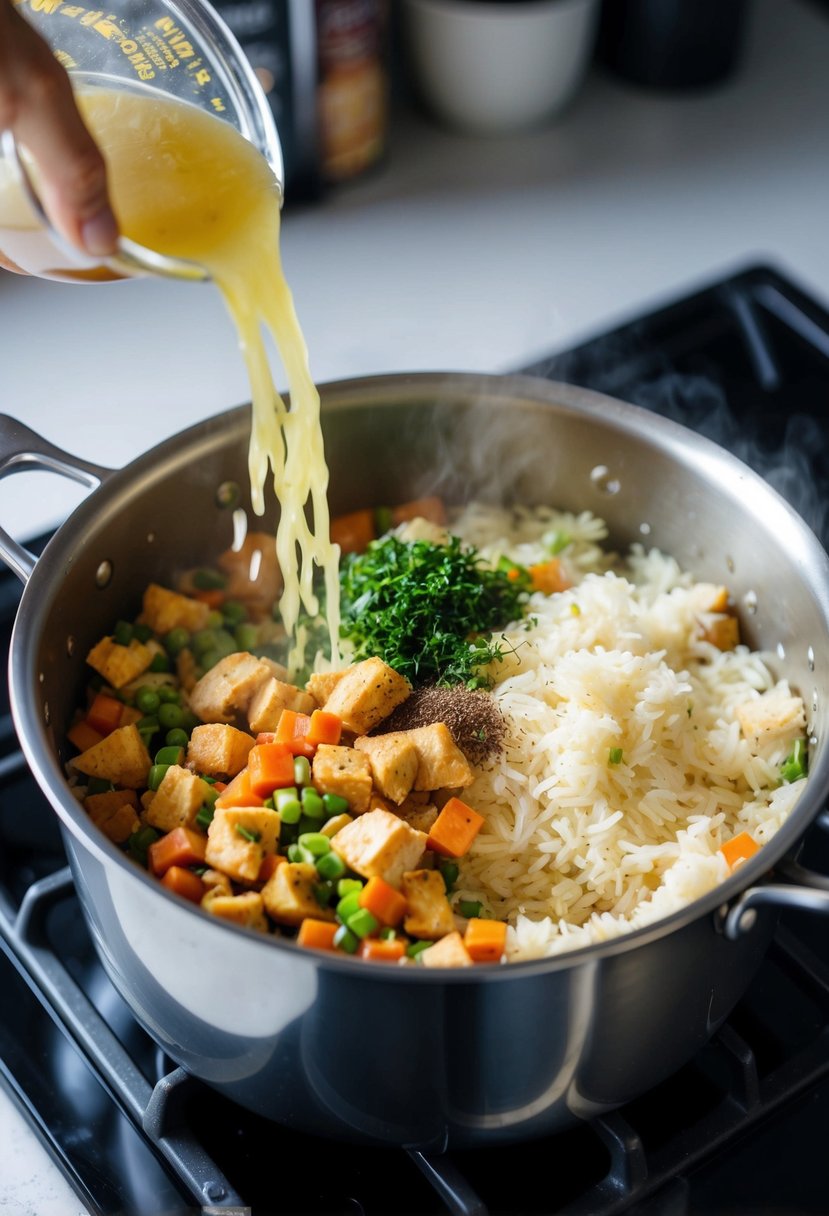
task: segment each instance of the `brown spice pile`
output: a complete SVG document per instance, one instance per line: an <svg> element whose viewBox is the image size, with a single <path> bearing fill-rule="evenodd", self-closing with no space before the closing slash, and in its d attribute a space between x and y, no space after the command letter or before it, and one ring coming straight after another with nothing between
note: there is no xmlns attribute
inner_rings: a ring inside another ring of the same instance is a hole
<svg viewBox="0 0 829 1216"><path fill-rule="evenodd" d="M409 697L371 733L378 734L412 729L440 722L445 723L457 745L472 765L480 765L501 751L505 729L503 717L493 697L485 690L472 690L459 685L451 687L427 687L413 690Z"/></svg>

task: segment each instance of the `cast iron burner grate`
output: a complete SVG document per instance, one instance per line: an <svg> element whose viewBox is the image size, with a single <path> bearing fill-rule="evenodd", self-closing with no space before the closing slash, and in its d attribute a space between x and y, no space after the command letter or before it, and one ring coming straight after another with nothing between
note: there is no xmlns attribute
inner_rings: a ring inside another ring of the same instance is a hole
<svg viewBox="0 0 829 1216"><path fill-rule="evenodd" d="M823 1130L829 1122L829 942L816 919L788 911L754 983L714 1039L671 1079L616 1113L545 1140L441 1156L327 1143L259 1120L175 1067L137 1024L98 963L73 887L56 822L18 751L4 686L0 691L0 1076L90 1211L98 1216L170 1216L193 1212L391 1216L486 1216L685 1216L825 1212L829 1181ZM747 422L783 410L822 429L829 387L829 316L776 273L758 267L545 364L544 371L675 413L679 380L667 378L704 365L708 397L725 393L739 424L740 443L766 448ZM767 351L753 345L759 327L745 323L747 300L762 312L770 298L791 325L786 341L774 326L775 344ZM20 587L12 575L0 576L0 649L7 647ZM819 823L806 840L803 862L829 872L829 839ZM825 486L822 446L812 444L808 455ZM661 398L655 387L661 379L672 391ZM607 351L631 356L610 365Z"/></svg>

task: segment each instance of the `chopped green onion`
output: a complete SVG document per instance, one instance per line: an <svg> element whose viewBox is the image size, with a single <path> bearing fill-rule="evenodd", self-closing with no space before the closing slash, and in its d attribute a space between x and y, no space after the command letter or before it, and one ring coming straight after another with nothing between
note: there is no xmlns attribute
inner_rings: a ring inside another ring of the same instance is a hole
<svg viewBox="0 0 829 1216"><path fill-rule="evenodd" d="M195 818L195 824L206 832L213 819L214 815L214 807L205 803L198 812Z"/></svg>
<svg viewBox="0 0 829 1216"><path fill-rule="evenodd" d="M153 764L149 770L147 781L148 788L153 791L157 791L165 775L170 767L170 764Z"/></svg>
<svg viewBox="0 0 829 1216"><path fill-rule="evenodd" d="M378 932L378 938L382 940L396 940L397 932L392 926L382 926Z"/></svg>
<svg viewBox="0 0 829 1216"><path fill-rule="evenodd" d="M127 851L133 859L146 867L148 848L160 838L161 833L149 826L145 826L132 833L127 842Z"/></svg>
<svg viewBox="0 0 829 1216"><path fill-rule="evenodd" d="M413 959L417 959L420 953L432 945L434 944L428 940L420 940L412 943L406 950L407 956Z"/></svg>
<svg viewBox="0 0 829 1216"><path fill-rule="evenodd" d="M462 917L469 918L475 918L480 917L483 905L480 901L468 900L460 900L458 906L459 913Z"/></svg>
<svg viewBox="0 0 829 1216"><path fill-rule="evenodd" d="M306 786L302 788L301 799L302 810L305 815L314 820L320 820L324 818L325 814L323 800L315 789L311 786Z"/></svg>
<svg viewBox="0 0 829 1216"><path fill-rule="evenodd" d="M348 812L349 808L348 800L338 795L329 793L322 794L322 803L326 814L329 818L341 814Z"/></svg>
<svg viewBox="0 0 829 1216"><path fill-rule="evenodd" d="M361 879L347 878L341 878L337 884L337 893L342 898L352 893L361 891L364 885Z"/></svg>
<svg viewBox="0 0 829 1216"><path fill-rule="evenodd" d="M235 830L240 836L249 842L254 843L259 843L261 839L261 833L256 830L247 828L244 824L235 823Z"/></svg>
<svg viewBox="0 0 829 1216"><path fill-rule="evenodd" d="M609 750L608 761L611 765L617 765L622 761L623 755L623 749L619 747L613 747Z"/></svg>
<svg viewBox="0 0 829 1216"><path fill-rule="evenodd" d="M308 758L304 756L297 756L294 761L294 777L296 786L305 786L310 782L311 772L310 764Z"/></svg>
<svg viewBox="0 0 829 1216"><path fill-rule="evenodd" d="M343 923L336 931L333 941L335 947L344 951L350 954L356 953L360 944L360 939Z"/></svg>
<svg viewBox="0 0 829 1216"><path fill-rule="evenodd" d="M807 772L808 758L805 739L795 739L792 752L782 764L780 768L781 777L786 782L791 783L805 776Z"/></svg>
<svg viewBox="0 0 829 1216"><path fill-rule="evenodd" d="M448 860L441 860L438 864L438 868L443 878L446 891L450 892L457 880L460 872L459 867L456 863Z"/></svg>
<svg viewBox="0 0 829 1216"><path fill-rule="evenodd" d="M173 684L160 684L156 690L162 704L166 703L180 705L180 692Z"/></svg>
<svg viewBox="0 0 829 1216"><path fill-rule="evenodd" d="M357 910L345 918L345 922L350 930L361 939L376 931L379 926L379 922L367 908L359 907Z"/></svg>
<svg viewBox="0 0 829 1216"><path fill-rule="evenodd" d="M360 909L359 898L360 894L360 890L352 890L339 899L336 909L337 915L341 921L347 922L348 918Z"/></svg>
<svg viewBox="0 0 829 1216"><path fill-rule="evenodd" d="M322 908L328 907L333 893L333 885L327 882L315 884L313 888L315 897Z"/></svg>
<svg viewBox="0 0 829 1216"><path fill-rule="evenodd" d="M317 832L307 832L299 835L298 840L298 844L309 851L313 856L318 857L329 852L331 847L329 839L323 833Z"/></svg>

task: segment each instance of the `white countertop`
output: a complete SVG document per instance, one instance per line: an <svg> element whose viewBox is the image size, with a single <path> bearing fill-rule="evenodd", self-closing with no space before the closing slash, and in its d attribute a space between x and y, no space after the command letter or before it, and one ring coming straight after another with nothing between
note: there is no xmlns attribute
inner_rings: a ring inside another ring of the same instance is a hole
<svg viewBox="0 0 829 1216"><path fill-rule="evenodd" d="M285 212L282 253L317 381L388 371L450 370L509 371L741 266L760 261L776 264L819 298L829 302L829 70L829 11L805 0L758 0L742 71L727 87L693 96L649 95L594 71L570 110L546 129L507 140L457 137L412 114L396 122L390 158L380 171L318 203ZM104 465L119 467L169 434L248 399L242 360L215 290L150 280L108 287L79 287L27 280L0 272L0 407L63 448ZM0 1090L0 1215L75 1216L81 1209L20 1117ZM0 524L22 540L58 523L80 495L57 477L25 473L0 483Z"/></svg>

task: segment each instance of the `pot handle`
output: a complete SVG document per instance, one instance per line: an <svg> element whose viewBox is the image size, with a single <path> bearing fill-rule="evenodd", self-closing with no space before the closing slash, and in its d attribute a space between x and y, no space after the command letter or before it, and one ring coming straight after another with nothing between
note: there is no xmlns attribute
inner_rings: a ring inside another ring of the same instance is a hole
<svg viewBox="0 0 829 1216"><path fill-rule="evenodd" d="M38 469L60 474L92 489L103 482L114 470L78 458L50 443L24 424L9 416L0 414L0 479L16 472ZM0 557L25 584L31 576L38 558L13 539L6 530L0 527Z"/></svg>
<svg viewBox="0 0 829 1216"><path fill-rule="evenodd" d="M829 877L806 868L791 859L784 859L775 866L775 872L785 882L774 882L746 889L723 915L722 930L727 938L734 941L752 928L756 920L756 908L765 905L775 905L779 908L787 907L829 913ZM829 812L823 812L816 821L816 826L829 831Z"/></svg>

